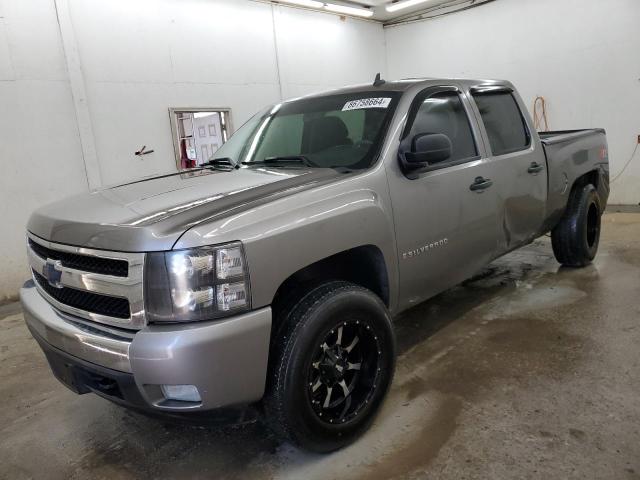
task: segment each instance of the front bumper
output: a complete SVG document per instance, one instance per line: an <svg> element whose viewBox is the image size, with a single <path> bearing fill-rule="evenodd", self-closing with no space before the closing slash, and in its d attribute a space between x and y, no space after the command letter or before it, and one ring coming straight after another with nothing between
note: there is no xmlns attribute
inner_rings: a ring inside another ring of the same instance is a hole
<svg viewBox="0 0 640 480"><path fill-rule="evenodd" d="M269 307L213 322L156 326L148 326L135 332L99 326L57 311L40 295L32 282L27 282L20 293L25 320L31 332L42 348L56 377L76 393L94 392L126 406L161 412L203 411L253 403L263 396L265 386L271 325L271 311ZM181 402L167 399L162 395L161 385L196 385L201 397L201 402Z"/></svg>

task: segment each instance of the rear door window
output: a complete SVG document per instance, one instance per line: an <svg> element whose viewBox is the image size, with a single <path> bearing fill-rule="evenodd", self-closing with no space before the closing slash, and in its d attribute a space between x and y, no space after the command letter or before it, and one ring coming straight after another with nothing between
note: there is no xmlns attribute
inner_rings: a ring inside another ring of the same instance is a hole
<svg viewBox="0 0 640 480"><path fill-rule="evenodd" d="M521 111L513 95L509 92L492 92L490 93L475 93L473 96L482 118L490 143L493 155L499 156L527 149L530 145L530 134Z"/></svg>

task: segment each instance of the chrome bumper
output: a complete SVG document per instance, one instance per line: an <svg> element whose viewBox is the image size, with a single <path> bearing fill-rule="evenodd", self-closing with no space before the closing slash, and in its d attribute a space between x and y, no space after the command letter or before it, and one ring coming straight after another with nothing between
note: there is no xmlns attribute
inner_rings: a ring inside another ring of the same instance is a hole
<svg viewBox="0 0 640 480"><path fill-rule="evenodd" d="M61 350L71 355L104 367L128 373L132 373L129 353L133 336L127 337L114 334L110 335L105 331L105 335L98 335L83 323L73 321L73 317L67 316L53 308L40 294L34 286L21 288L20 296L25 320L30 330L52 346Z"/></svg>
<svg viewBox="0 0 640 480"><path fill-rule="evenodd" d="M82 363L131 375L141 395L150 409L167 411L190 410L207 410L228 406L251 403L260 399L264 392L266 377L272 314L269 307L214 322L157 326L148 326L136 332L127 332L92 325L88 322L66 315L52 307L29 281L20 291L25 320L34 337L64 354L80 359ZM203 401L196 403L166 401L160 389L160 385L196 385Z"/></svg>

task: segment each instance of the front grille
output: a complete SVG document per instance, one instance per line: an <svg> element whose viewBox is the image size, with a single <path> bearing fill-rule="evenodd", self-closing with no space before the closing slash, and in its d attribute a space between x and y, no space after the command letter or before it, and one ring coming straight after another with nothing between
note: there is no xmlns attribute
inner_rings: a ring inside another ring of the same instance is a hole
<svg viewBox="0 0 640 480"><path fill-rule="evenodd" d="M128 264L127 260L110 259L91 256L83 255L51 249L43 246L29 239L29 245L33 252L44 259L60 260L63 266L92 273L122 277L128 277Z"/></svg>
<svg viewBox="0 0 640 480"><path fill-rule="evenodd" d="M130 305L127 299L98 294L80 290L68 287L58 288L51 286L43 276L34 270L33 271L34 277L38 284L46 293L57 301L65 305L88 312L111 317L126 319L130 318Z"/></svg>

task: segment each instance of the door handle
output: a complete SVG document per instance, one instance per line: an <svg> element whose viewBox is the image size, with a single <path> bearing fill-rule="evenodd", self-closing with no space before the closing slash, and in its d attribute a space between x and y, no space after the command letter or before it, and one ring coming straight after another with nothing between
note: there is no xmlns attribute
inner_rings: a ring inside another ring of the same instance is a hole
<svg viewBox="0 0 640 480"><path fill-rule="evenodd" d="M476 177L474 183L470 186L470 190L476 192L481 192L491 187L493 184L492 180L483 178L484 177Z"/></svg>
<svg viewBox="0 0 640 480"><path fill-rule="evenodd" d="M544 166L539 164L536 162L532 162L528 170L528 173L532 174L536 174L539 173L544 170Z"/></svg>

